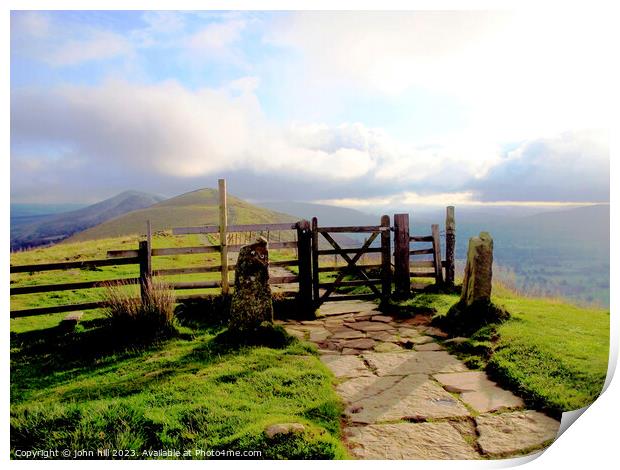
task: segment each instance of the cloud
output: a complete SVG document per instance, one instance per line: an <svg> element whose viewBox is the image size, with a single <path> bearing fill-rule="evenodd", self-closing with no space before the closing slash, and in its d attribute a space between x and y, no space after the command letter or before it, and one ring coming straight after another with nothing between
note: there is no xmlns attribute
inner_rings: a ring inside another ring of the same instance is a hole
<svg viewBox="0 0 620 470"><path fill-rule="evenodd" d="M54 66L71 66L94 60L105 60L129 54L132 48L129 42L121 36L115 33L110 32L93 30L86 34L82 39L76 40L69 40L61 44L54 48L45 55L44 61Z"/></svg>
<svg viewBox="0 0 620 470"><path fill-rule="evenodd" d="M412 89L455 99L470 111L468 126L463 135L477 134L495 142L530 138L534 135L551 135L565 130L607 126L609 121L609 98L614 86L606 46L610 43L611 19L604 11L565 11L559 16L556 11L541 10L534 14L530 12L430 11L406 12L297 12L274 21L265 33L265 40L269 43L295 52L301 59L292 65L303 82L302 90L321 88L323 95L336 99L341 89L357 89L360 94L376 93L392 98Z"/></svg>
<svg viewBox="0 0 620 470"><path fill-rule="evenodd" d="M50 89L22 88L13 91L11 100L12 182L16 192L27 188L44 193L50 189L41 182L59 185L59 181L80 180L80 171L92 176L93 185L109 184L109 179L128 181L129 187L141 185L146 180L157 181L160 186L205 185L201 182L222 174L240 175L247 185L240 187L240 196L260 197L286 187L299 199L386 199L423 204L455 198L459 201L603 201L609 198L609 158L604 134L595 131L566 133L555 137L525 141L512 151L506 152L496 145L477 138L444 141L422 146L396 140L383 130L356 123L344 123L334 126L317 123L294 123L284 126L273 123L264 114L256 94L258 80L254 77L243 77L216 88L188 89L173 80L147 85L110 80L96 86L67 86ZM31 185L34 180L41 183L38 188Z"/></svg>
<svg viewBox="0 0 620 470"><path fill-rule="evenodd" d="M180 178L190 178L227 170L250 169L258 173L278 172L297 173L306 177L318 176L338 180L358 177L368 172L375 165L367 149L355 148L345 144L328 148L306 145L294 129L287 133L270 124L263 114L255 94L256 81L249 76L217 89L209 88L190 90L173 81L150 85L137 85L122 81L108 81L99 86L64 86L52 90L28 89L15 90L12 95L11 130L14 157L18 159L31 148L57 148L90 164L107 168L114 166L122 167L131 172L162 174Z"/></svg>
<svg viewBox="0 0 620 470"><path fill-rule="evenodd" d="M131 42L122 35L111 31L78 23L74 23L67 25L55 20L50 14L35 12L13 12L11 19L11 43L12 51L20 55L31 57L54 67L63 67L79 65L87 62L105 60L130 55L134 49Z"/></svg>
<svg viewBox="0 0 620 470"><path fill-rule="evenodd" d="M475 192L476 198L483 201L561 201L584 202L609 202L610 191L609 154L608 133L597 129L566 132L554 137L534 139L524 142L515 149L507 153L504 158L483 177L473 181L469 185Z"/></svg>

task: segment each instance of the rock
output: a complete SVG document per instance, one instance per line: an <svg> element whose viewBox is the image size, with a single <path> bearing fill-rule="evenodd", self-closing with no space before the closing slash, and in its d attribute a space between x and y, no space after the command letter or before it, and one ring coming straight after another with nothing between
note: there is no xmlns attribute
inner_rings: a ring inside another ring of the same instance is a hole
<svg viewBox="0 0 620 470"><path fill-rule="evenodd" d="M443 342L446 344L461 344L466 342L470 339L468 338L459 336L454 338L448 339Z"/></svg>
<svg viewBox="0 0 620 470"><path fill-rule="evenodd" d="M466 366L453 356L444 351L405 351L397 353L383 353L367 352L363 353L363 358L367 361L369 365L379 376L396 375L402 376L412 374L433 374L443 372L462 372L467 371Z"/></svg>
<svg viewBox="0 0 620 470"><path fill-rule="evenodd" d="M341 354L344 355L356 355L360 354L361 351L357 349L351 348L345 348L347 347L343 348Z"/></svg>
<svg viewBox="0 0 620 470"><path fill-rule="evenodd" d="M508 413L479 415L475 418L479 435L478 443L484 454L497 455L509 454L542 445L556 438L560 422L536 411L518 411Z"/></svg>
<svg viewBox="0 0 620 470"><path fill-rule="evenodd" d="M348 377L359 377L372 375L371 371L366 366L362 359L360 357L352 356L330 355L321 356L321 359L334 374L337 378Z"/></svg>
<svg viewBox="0 0 620 470"><path fill-rule="evenodd" d="M404 423L373 425L365 426L353 429L348 439L354 456L361 459L373 459L377 460L392 459L412 460L431 459L475 459L479 457L474 450L450 424L442 422L434 423Z"/></svg>
<svg viewBox="0 0 620 470"><path fill-rule="evenodd" d="M304 425L300 423L283 423L279 424L274 424L269 426L265 429L265 433L268 438L272 439L277 436L282 435L297 434L304 433L305 429Z"/></svg>
<svg viewBox="0 0 620 470"><path fill-rule="evenodd" d="M353 329L366 332L377 331L396 331L391 325L380 322L362 321L357 321L359 322L349 324L348 326Z"/></svg>
<svg viewBox="0 0 620 470"><path fill-rule="evenodd" d="M409 328L399 328L398 332L401 337L411 338L415 338L420 337L420 335L415 329Z"/></svg>
<svg viewBox="0 0 620 470"><path fill-rule="evenodd" d="M379 331L377 332L369 332L368 331L367 336L377 341L390 342L396 342L398 341L398 337L393 334L390 333L385 331Z"/></svg>
<svg viewBox="0 0 620 470"><path fill-rule="evenodd" d="M369 338L362 338L358 339L354 339L346 341L342 344L344 348L365 349L370 349L376 344L375 341Z"/></svg>
<svg viewBox="0 0 620 470"><path fill-rule="evenodd" d="M428 327L424 330L427 335L428 335L439 338L447 338L448 334L441 330L435 327Z"/></svg>
<svg viewBox="0 0 620 470"><path fill-rule="evenodd" d="M371 377L372 382L357 392L357 396L363 396L359 399L351 398L352 405L360 406L361 410L349 418L353 423L368 424L409 419L413 416L417 420L470 416L469 412L462 403L453 397L425 374L412 374L401 378L395 377ZM358 384L362 383L360 378Z"/></svg>
<svg viewBox="0 0 620 470"><path fill-rule="evenodd" d="M376 344L374 347L374 351L383 353L392 352L397 352L402 351L402 348L395 344L390 342L383 342Z"/></svg>
<svg viewBox="0 0 620 470"><path fill-rule="evenodd" d="M300 330L289 327L287 328L285 328L287 332L288 333L293 336L297 337L299 339L305 339L305 332Z"/></svg>
<svg viewBox="0 0 620 470"><path fill-rule="evenodd" d="M352 339L363 338L365 337L364 333L363 333L359 331L355 331L347 328L346 330L339 331L335 333L332 337L332 339Z"/></svg>
<svg viewBox="0 0 620 470"><path fill-rule="evenodd" d="M253 244L242 247L240 251L236 266L235 288L231 303L229 329L250 334L264 322L273 323L273 307L269 282L268 264L269 260L268 256L267 241L261 237Z"/></svg>
<svg viewBox="0 0 620 470"><path fill-rule="evenodd" d="M315 331L311 331L309 339L314 342L318 342L323 341L330 337L331 333L328 331L324 329L320 329Z"/></svg>
<svg viewBox="0 0 620 470"><path fill-rule="evenodd" d="M481 232L478 237L474 237L470 238L469 242L467 258L462 287L461 300L466 306L471 306L475 301L484 302L490 302L492 285L493 242L493 240L488 232Z"/></svg>
<svg viewBox="0 0 620 470"><path fill-rule="evenodd" d="M468 371L470 372L439 374L434 375L435 379L442 384L447 391L461 394L461 399L470 406L479 412L490 412L502 409L519 408L524 406L524 402L512 393L499 387L496 383L489 380L485 372L481 371Z"/></svg>
<svg viewBox="0 0 620 470"><path fill-rule="evenodd" d="M445 349L440 345L434 342L429 342L431 343L427 343L415 346L415 350L418 351L440 351Z"/></svg>
<svg viewBox="0 0 620 470"><path fill-rule="evenodd" d="M419 336L417 337L411 338L411 342L415 345L420 345L434 342L433 338L432 338L428 336Z"/></svg>
<svg viewBox="0 0 620 470"><path fill-rule="evenodd" d="M370 318L371 321L379 322L388 323L392 321L392 317L383 315L375 315Z"/></svg>

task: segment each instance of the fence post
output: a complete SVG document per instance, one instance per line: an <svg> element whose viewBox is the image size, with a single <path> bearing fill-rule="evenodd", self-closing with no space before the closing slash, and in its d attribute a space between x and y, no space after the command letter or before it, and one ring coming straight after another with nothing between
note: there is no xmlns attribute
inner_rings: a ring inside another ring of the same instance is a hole
<svg viewBox="0 0 620 470"><path fill-rule="evenodd" d="M150 281L152 273L151 260L151 253L150 240L144 240L139 242L139 261L141 298L143 304L146 302L148 293L148 285Z"/></svg>
<svg viewBox="0 0 620 470"><path fill-rule="evenodd" d="M227 208L226 187L226 183L225 179L218 179L219 203L219 221L220 243L221 265L221 287L222 295L227 295L229 292L228 265L227 227Z"/></svg>
<svg viewBox="0 0 620 470"><path fill-rule="evenodd" d="M297 232L298 270L299 290L298 301L304 316L309 318L314 310L313 306L312 291L312 250L311 246L312 240L312 235L310 223L306 220L302 220L296 223Z"/></svg>
<svg viewBox="0 0 620 470"><path fill-rule="evenodd" d="M410 294L410 271L409 267L410 249L409 218L409 214L394 214L394 243L395 247L394 256L394 272L395 290L397 295L403 297L408 297Z"/></svg>
<svg viewBox="0 0 620 470"><path fill-rule="evenodd" d="M439 231L439 224L432 224L431 229L433 240L433 253L435 276L435 281L437 285L441 286L443 283L443 276L441 254L441 247Z"/></svg>
<svg viewBox="0 0 620 470"><path fill-rule="evenodd" d="M381 268L382 290L382 302L388 302L391 295L391 245L390 241L391 237L390 230L390 219L388 215L383 215L381 218L381 226L385 228L385 230L381 232Z"/></svg>
<svg viewBox="0 0 620 470"><path fill-rule="evenodd" d="M318 221L316 217L313 217L312 220L312 263L312 270L313 300L316 306L319 300L319 289L318 285L319 281L319 275L318 268L319 270L318 237Z"/></svg>
<svg viewBox="0 0 620 470"><path fill-rule="evenodd" d="M447 206L446 211L445 233L446 239L446 254L445 277L446 284L451 287L454 286L455 264L455 242L456 236L455 234L456 230L454 206Z"/></svg>

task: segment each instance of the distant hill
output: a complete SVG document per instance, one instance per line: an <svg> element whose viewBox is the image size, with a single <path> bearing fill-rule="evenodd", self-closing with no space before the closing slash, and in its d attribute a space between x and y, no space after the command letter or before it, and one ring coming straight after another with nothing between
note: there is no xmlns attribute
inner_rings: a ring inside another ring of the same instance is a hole
<svg viewBox="0 0 620 470"><path fill-rule="evenodd" d="M30 215L11 217L11 250L53 243L63 240L74 234L126 213L150 206L163 200L163 198L155 195L134 191L126 191L113 197L92 205L68 212L46 215Z"/></svg>
<svg viewBox="0 0 620 470"><path fill-rule="evenodd" d="M144 209L136 210L88 229L71 237L68 241L72 242L106 238L145 233L147 221L150 220L153 231L167 230L174 227L208 225L218 225L219 207L218 191L206 188L186 193L163 201ZM277 223L299 220L297 217L256 206L236 197L228 195L227 201L229 210L228 217L229 224Z"/></svg>
<svg viewBox="0 0 620 470"><path fill-rule="evenodd" d="M87 206L87 204L75 204L71 203L63 204L36 204L12 203L10 205L11 218L17 218L30 217L43 216L73 211Z"/></svg>

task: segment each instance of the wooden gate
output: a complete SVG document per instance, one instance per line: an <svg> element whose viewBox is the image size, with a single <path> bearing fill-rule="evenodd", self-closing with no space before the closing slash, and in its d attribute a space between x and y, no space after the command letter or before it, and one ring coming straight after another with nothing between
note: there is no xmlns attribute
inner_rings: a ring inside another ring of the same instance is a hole
<svg viewBox="0 0 620 470"><path fill-rule="evenodd" d="M377 226L319 227L317 218L312 218L312 248L313 300L317 308L326 301L335 301L359 299L371 299L378 298L384 300L389 300L391 288L390 216L384 215L381 219L381 224ZM332 237L332 233L369 233L368 237L360 248L344 248ZM367 286L371 292L363 294L341 294L336 292L338 287ZM336 262L332 267L327 263L320 264L320 256L333 255L337 261L341 257L347 264L343 267L338 267ZM363 255L371 253L380 253L380 263L360 264ZM322 282L319 274L324 272L338 272L337 276L333 282ZM376 278L370 278L365 270L380 269L380 276ZM329 242L331 249L320 249L319 243ZM348 274L355 275L357 279L345 281L344 277ZM379 247L371 247L377 238L381 239Z"/></svg>

